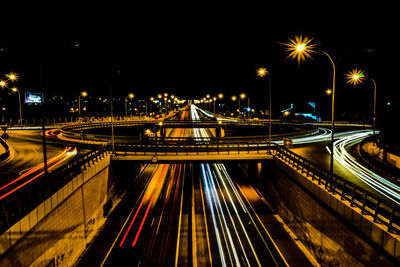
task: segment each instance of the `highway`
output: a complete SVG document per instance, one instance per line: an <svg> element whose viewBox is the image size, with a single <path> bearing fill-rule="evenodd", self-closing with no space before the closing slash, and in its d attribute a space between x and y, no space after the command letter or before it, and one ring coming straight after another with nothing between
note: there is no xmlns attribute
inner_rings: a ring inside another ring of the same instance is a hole
<svg viewBox="0 0 400 267"><path fill-rule="evenodd" d="M81 260L78 266L115 266L138 265L151 266L155 265L228 266L285 266L300 263L306 266L311 264L290 236L276 219L270 207L257 190L240 178L240 173L235 171L235 176L231 176L229 169L219 162L214 164L161 164L147 165L139 176L134 179L134 184L126 198L111 216L99 237L95 240ZM205 129L177 129L170 130L168 135L176 137L181 136L207 137L210 133ZM201 119L195 107L183 111L179 119Z"/></svg>
<svg viewBox="0 0 400 267"><path fill-rule="evenodd" d="M41 134L41 130L15 130L13 131L9 131L9 138L7 142L10 148L10 159L0 165L1 180L0 181L0 199L5 197L31 182L44 174L43 153L43 147ZM47 156L48 170L49 172L61 166L79 154L89 150L84 149L78 149L72 146L68 146L61 144L56 141L51 139L51 131L48 131L47 150Z"/></svg>
<svg viewBox="0 0 400 267"><path fill-rule="evenodd" d="M377 195L389 202L398 205L400 204L400 187L392 183L386 178L381 176L364 166L357 158L357 153L358 145L363 139L372 134L372 130L359 130L355 131L346 131L335 134L334 149L335 149L334 166L334 173L352 182L368 191ZM291 150L297 154L309 160L324 169L329 170L330 166L330 132L327 137L311 143L296 143L295 138L293 142L295 145Z"/></svg>

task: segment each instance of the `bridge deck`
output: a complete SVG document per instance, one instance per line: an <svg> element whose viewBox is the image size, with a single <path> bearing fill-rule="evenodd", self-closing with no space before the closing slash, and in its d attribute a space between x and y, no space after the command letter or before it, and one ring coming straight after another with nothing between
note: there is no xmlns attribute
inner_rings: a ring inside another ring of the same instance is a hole
<svg viewBox="0 0 400 267"><path fill-rule="evenodd" d="M118 153L113 156L111 160L122 161L136 161L152 163L172 163L195 162L210 162L233 161L254 161L269 160L273 159L273 155L265 153L239 153L241 154L233 153L208 153L210 154L204 153L188 153L190 154L182 153L166 153L148 154L139 153L141 154L129 153Z"/></svg>

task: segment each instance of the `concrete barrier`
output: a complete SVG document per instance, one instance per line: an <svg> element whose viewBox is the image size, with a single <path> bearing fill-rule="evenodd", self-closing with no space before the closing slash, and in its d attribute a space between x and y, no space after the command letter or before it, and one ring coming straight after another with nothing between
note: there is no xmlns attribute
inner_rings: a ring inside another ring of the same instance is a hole
<svg viewBox="0 0 400 267"><path fill-rule="evenodd" d="M82 172L73 179L18 222L8 229L0 238L0 266L47 266L53 264L67 266L73 265L103 224L106 219L103 215L103 207L109 199L108 185L110 154L98 159L85 167Z"/></svg>
<svg viewBox="0 0 400 267"><path fill-rule="evenodd" d="M311 177L297 170L287 163L276 157L274 159L274 164L286 174L292 178L303 187L311 194L321 201L337 215L344 219L348 223L358 229L364 236L398 260L400 260L400 235L387 231L387 226L374 222L373 216L361 213L361 209L350 205L350 202L346 200L341 200L339 195L334 195L326 190L324 185L319 185L317 181L312 181Z"/></svg>

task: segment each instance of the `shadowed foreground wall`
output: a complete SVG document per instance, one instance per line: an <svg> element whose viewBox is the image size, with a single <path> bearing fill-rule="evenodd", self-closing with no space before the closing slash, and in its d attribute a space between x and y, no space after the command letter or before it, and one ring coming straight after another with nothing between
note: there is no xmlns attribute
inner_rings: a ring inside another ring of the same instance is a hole
<svg viewBox="0 0 400 267"><path fill-rule="evenodd" d="M310 251L316 260L323 266L361 266L365 265L372 266L394 266L394 259L389 256L379 248L361 236L362 234L346 223L321 203L313 198L294 182L284 173L278 167L271 167L264 186L265 195L275 210L288 226L300 240Z"/></svg>
<svg viewBox="0 0 400 267"><path fill-rule="evenodd" d="M103 208L108 199L109 183L108 185L110 157L106 156L91 166L87 166L85 170L36 209L31 214L42 213L42 210L51 209L41 220L37 220L35 225L27 232L23 234L24 223L20 223L20 227L13 227L13 231L9 232L11 236L24 236L18 239L0 258L0 266L53 266L71 266L86 248L86 244L93 238L98 230L105 222L104 212Z"/></svg>

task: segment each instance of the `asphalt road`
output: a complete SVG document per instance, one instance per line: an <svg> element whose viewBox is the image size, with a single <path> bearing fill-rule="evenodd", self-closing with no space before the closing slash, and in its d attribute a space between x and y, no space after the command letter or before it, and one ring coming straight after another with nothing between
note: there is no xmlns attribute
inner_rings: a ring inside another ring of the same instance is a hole
<svg viewBox="0 0 400 267"><path fill-rule="evenodd" d="M39 130L15 130L13 131L8 131L9 139L6 140L10 148L11 156L11 160L4 164L0 165L0 173L1 175L0 184L3 184L27 172L43 163L43 149L41 133ZM46 146L48 161L60 154L66 149L66 145L51 139L47 139ZM84 153L88 151L87 149L78 149L77 154Z"/></svg>
<svg viewBox="0 0 400 267"><path fill-rule="evenodd" d="M328 171L330 168L330 158L331 156L326 147L330 147L330 142L325 141L316 143L299 145L293 147L291 150L297 154L307 159L321 168ZM377 195L390 202L392 201L382 194L369 184L364 181L351 172L341 163L334 159L334 165L333 167L334 173L359 186L368 191ZM358 143L351 143L345 147L346 151L353 155L359 153L357 152L358 146L357 148ZM361 164L363 162L358 162ZM351 135L351 133L348 134Z"/></svg>
<svg viewBox="0 0 400 267"><path fill-rule="evenodd" d="M213 164L167 164L147 165L141 175L135 178L127 196L109 217L100 235L96 238L78 264L78 266L115 266L138 265L151 266L157 265L170 266L184 265L193 266L246 266L250 265L267 266L282 266L300 264L305 267L311 265L308 259L278 221L267 203L260 193L243 179L240 179L240 173L236 170L232 176L222 163ZM206 130L180 129L172 129L169 136L208 135ZM183 113L181 119L189 117L189 112Z"/></svg>

